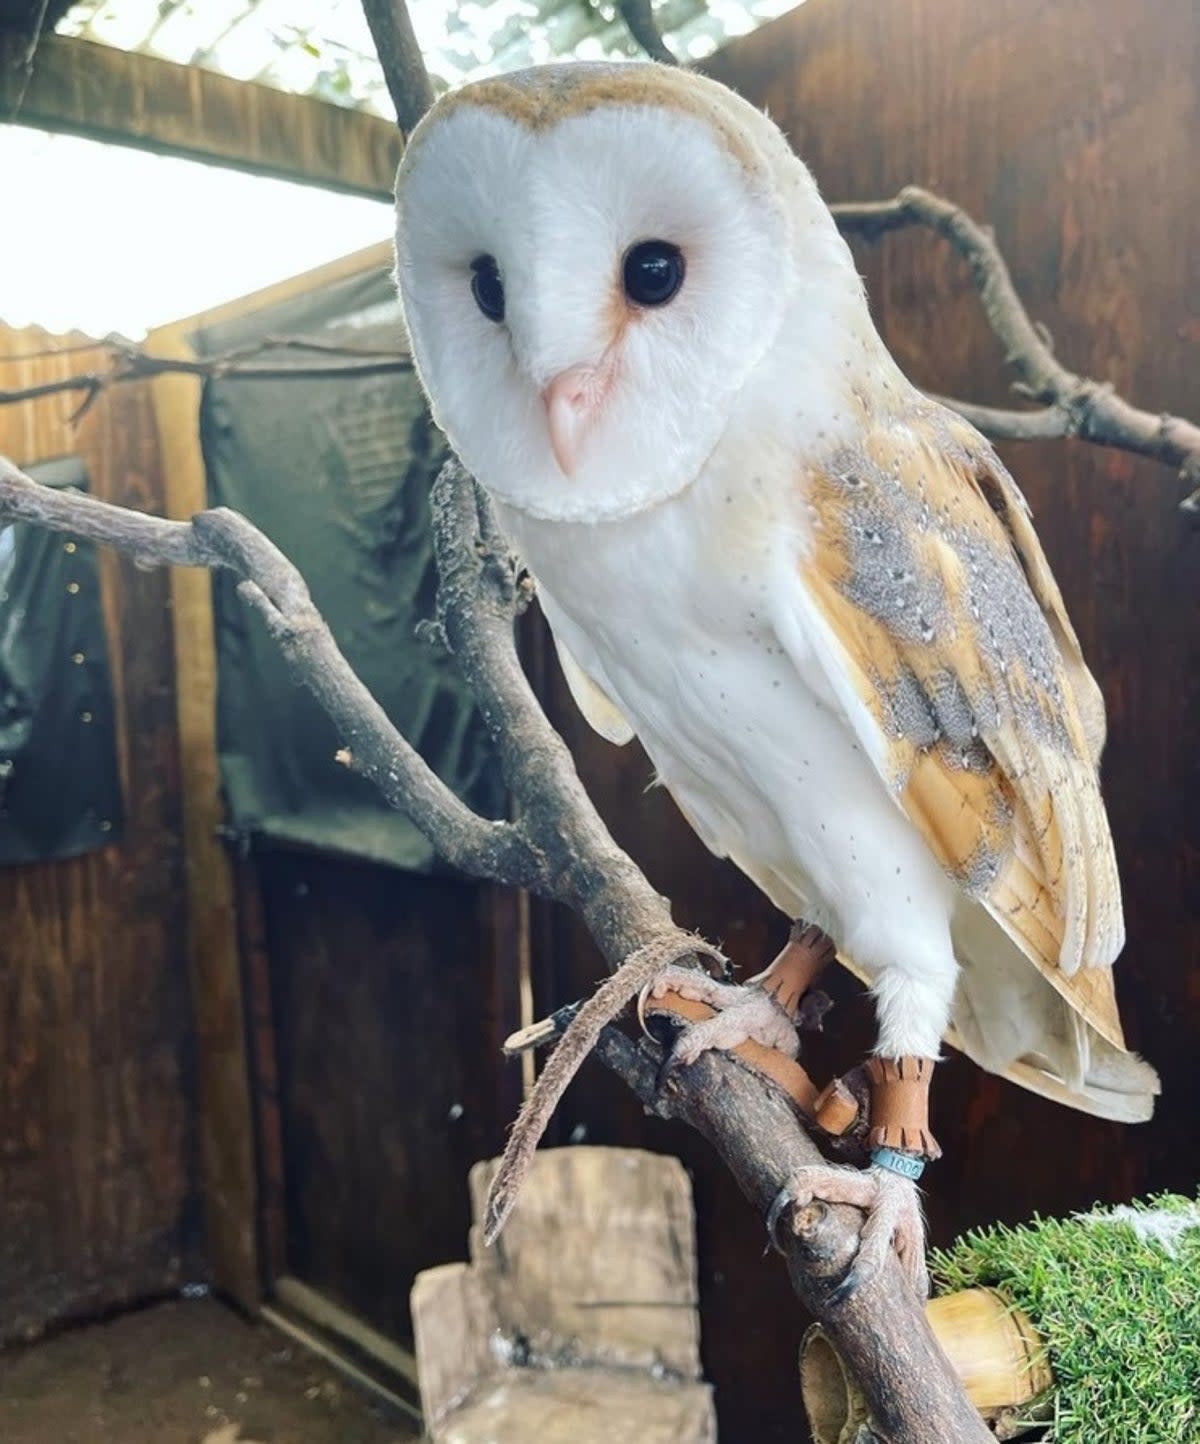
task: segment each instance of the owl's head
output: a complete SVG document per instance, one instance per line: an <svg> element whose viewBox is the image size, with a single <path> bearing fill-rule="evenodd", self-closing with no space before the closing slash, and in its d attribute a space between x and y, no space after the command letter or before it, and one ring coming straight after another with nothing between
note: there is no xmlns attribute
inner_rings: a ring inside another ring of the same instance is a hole
<svg viewBox="0 0 1200 1444"><path fill-rule="evenodd" d="M818 286L822 267L846 267L846 254L809 175L768 118L715 82L655 65L573 65L543 67L468 86L439 101L412 135L397 181L397 275L415 360L437 420L469 469L499 498L532 515L563 520L593 520L627 515L679 492L693 480L729 422L740 390L777 335L801 276Z"/></svg>

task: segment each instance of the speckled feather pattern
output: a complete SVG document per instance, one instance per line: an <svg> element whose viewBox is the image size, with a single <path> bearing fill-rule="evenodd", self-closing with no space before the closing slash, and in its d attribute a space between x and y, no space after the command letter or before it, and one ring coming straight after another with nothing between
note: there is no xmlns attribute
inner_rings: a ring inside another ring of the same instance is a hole
<svg viewBox="0 0 1200 1444"><path fill-rule="evenodd" d="M1029 578L1049 571L1031 530L1022 539L1037 551L1026 560L1008 517L1022 501L990 446L943 409L917 400L906 415L866 425L862 441L804 473L801 481L813 518L813 544L801 572L841 645L860 697L888 743L882 770L890 787L944 868L967 893L983 902L1024 950L1100 1031L1119 1047L1124 1043L1110 993L1096 997L1096 978L1084 979L1077 991L1067 981L1080 967L1105 968L1124 943L1119 886L1112 845L1081 708L1049 617L1060 612L1060 636L1067 626L1058 593L1038 601Z"/></svg>

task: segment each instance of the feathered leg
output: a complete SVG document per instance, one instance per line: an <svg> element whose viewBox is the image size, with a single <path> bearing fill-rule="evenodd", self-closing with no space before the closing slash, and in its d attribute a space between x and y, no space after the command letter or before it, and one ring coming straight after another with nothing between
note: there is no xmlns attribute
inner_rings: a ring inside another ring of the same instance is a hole
<svg viewBox="0 0 1200 1444"><path fill-rule="evenodd" d="M926 955L915 969L896 964L878 973L874 987L880 1026L877 1053L864 1066L870 1092L867 1144L871 1149L871 1165L866 1171L834 1166L807 1167L795 1176L777 1198L769 1223L772 1228L785 1207L798 1208L814 1200L855 1204L866 1212L858 1253L838 1292L847 1295L878 1271L890 1247L894 1249L907 1277L920 1297L928 1295L924 1224L917 1187L926 1162L941 1156L928 1124L928 1091L942 1035L947 1025L958 970L948 945L941 959Z"/></svg>

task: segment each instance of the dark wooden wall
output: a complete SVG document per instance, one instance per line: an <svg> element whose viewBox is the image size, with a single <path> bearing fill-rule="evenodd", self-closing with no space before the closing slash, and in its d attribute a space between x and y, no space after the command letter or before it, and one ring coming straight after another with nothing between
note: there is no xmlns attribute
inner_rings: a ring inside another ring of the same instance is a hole
<svg viewBox="0 0 1200 1444"><path fill-rule="evenodd" d="M126 810L125 834L118 844L71 860L0 869L0 1345L62 1319L103 1310L174 1287L203 1264L195 1255L199 1206L193 1162L192 1035L184 944L184 894L173 648L165 573L140 571L109 553L100 553L101 587L116 703L118 755ZM94 495L155 513L163 510L155 424L146 387L126 386L103 399L76 433L66 422L78 399L57 396L0 409L0 452L24 464L70 453L84 457ZM0 329L0 387L15 388L103 365L99 351L17 362L5 358L81 341Z"/></svg>
<svg viewBox="0 0 1200 1444"><path fill-rule="evenodd" d="M813 0L713 58L706 67L777 118L831 200L885 197L913 180L944 191L994 228L1032 313L1047 323L1067 364L1112 381L1145 406L1200 416L1200 175L1193 158L1200 127L1200 11L1178 0L987 0ZM938 1076L933 1118L948 1155L927 1177L934 1240L989 1218L1022 1219L1036 1209L1059 1213L1155 1189L1196 1187L1200 941L1197 751L1200 653L1195 597L1200 539L1176 509L1181 490L1171 474L1148 463L1065 443L1007 449L1109 705L1105 782L1125 887L1130 939L1118 975L1129 1036L1162 1072L1165 1094L1153 1124L1129 1130L1066 1112L953 1059ZM567 1096L558 1125L560 1140L581 1129L591 1141L634 1143L680 1152L693 1170L699 1218L704 1347L728 1444L800 1439L795 1358L804 1323L753 1218L701 1142L646 1118L595 1068ZM548 661L550 704L614 833L675 903L678 920L718 939L746 966L759 966L782 939L783 923L732 868L705 855L663 793L646 793L649 766L635 748L616 751L587 731ZM884 335L911 376L928 389L1000 402L1006 395L1001 359L959 265L934 238L909 233L856 252ZM534 952L541 1009L584 993L601 971L597 955L571 919L539 910ZM854 984L840 981L833 1033L811 1052L816 1073L868 1046L872 1017Z"/></svg>
<svg viewBox="0 0 1200 1444"><path fill-rule="evenodd" d="M516 899L470 881L408 874L380 866L297 852L263 851L254 859L277 1064L280 1204L269 1255L272 1274L293 1276L410 1347L409 1290L419 1270L465 1257L470 1214L465 1178L473 1163L502 1150L506 1128L520 1103L520 1075L500 1061L501 1042L517 1025Z"/></svg>

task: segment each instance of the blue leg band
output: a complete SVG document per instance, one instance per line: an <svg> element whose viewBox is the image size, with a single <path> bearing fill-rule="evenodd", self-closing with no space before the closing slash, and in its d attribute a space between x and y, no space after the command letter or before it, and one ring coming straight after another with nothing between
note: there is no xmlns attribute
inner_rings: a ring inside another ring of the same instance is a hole
<svg viewBox="0 0 1200 1444"><path fill-rule="evenodd" d="M918 1157L900 1152L888 1147L877 1147L871 1153L872 1163L876 1166L887 1169L914 1182L920 1179L925 1169L925 1161Z"/></svg>

